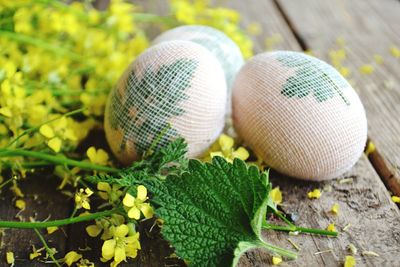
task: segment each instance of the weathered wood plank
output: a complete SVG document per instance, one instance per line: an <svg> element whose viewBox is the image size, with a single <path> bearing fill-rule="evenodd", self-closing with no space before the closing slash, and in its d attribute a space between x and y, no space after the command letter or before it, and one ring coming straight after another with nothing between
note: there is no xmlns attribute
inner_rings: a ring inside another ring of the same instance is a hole
<svg viewBox="0 0 400 267"><path fill-rule="evenodd" d="M400 195L400 139L399 135L400 129L400 78L399 74L400 60L390 54L390 46L400 47L400 2L393 0L373 1L369 0L361 1L345 1L341 0L327 1L310 0L302 1L278 0L278 2L292 23L295 30L309 46L317 57L328 59L328 50L334 46L337 37L342 37L346 43L345 48L349 58L343 63L352 69L351 79L355 81L355 85L366 108L369 125L369 136L376 146L378 151L383 157L386 164L382 164L382 159L377 155L371 155L370 159L383 179L395 194ZM363 75L358 71L359 67L367 63L374 65L376 70L370 75ZM374 63L374 55L381 55L385 59L382 65Z"/></svg>
<svg viewBox="0 0 400 267"><path fill-rule="evenodd" d="M310 185L304 182L297 182L285 177L273 175L272 179L275 184L280 185L286 197L285 210L299 213L301 217L298 223L305 226L325 228L331 222L337 221L337 225L343 227L348 223L354 224L354 229L346 233L335 239L305 235L291 238L302 246L299 260L295 262L289 262L290 266L320 266L324 264L330 266L338 266L342 265L344 257L347 253L346 247L349 243L353 243L361 250L374 250L378 253L383 253L381 258L370 258L362 257L360 261L369 267L378 264L389 265L395 262L392 252L399 253L397 248L393 251L392 245L398 243L399 230L396 224L400 217L399 212L390 200L383 185L366 158L362 157L356 167L348 175L356 176L354 184L347 184L341 185L333 180L333 192L325 194L322 199L313 201L306 199L306 193L314 187L321 187L325 185L314 183ZM263 34L255 38L255 50L260 53L264 48L264 38L278 34L282 36L283 41L276 44L274 48L300 50L300 46L296 41L288 26L272 1L231 1L221 2L239 10L242 15L245 26L252 22L260 23L263 29ZM270 263L270 255L262 251L254 251L244 256L241 262L241 266L264 266ZM288 248L292 247L286 240L287 235L282 233L265 233L271 237L265 236L270 242L280 244ZM337 218L330 216L328 212L332 204L337 202L341 204L342 214ZM327 249L332 248L334 252L330 254L322 254L314 256L315 252ZM378 226L382 226L382 232L387 234L381 236L371 234Z"/></svg>
<svg viewBox="0 0 400 267"><path fill-rule="evenodd" d="M15 198L12 192L6 187L1 194L0 209L0 220L19 220L15 218L16 214L21 215L25 221L29 221L29 217L39 220L52 219L62 219L67 217L70 211L71 203L60 191L56 191L59 181L57 178L46 175L29 174L27 178L19 183L21 190L25 195L26 209L21 212L13 206ZM5 256L6 252L10 251L14 252L16 266L31 266L36 267L43 266L47 266L46 264L29 260L29 255L32 251L32 245L38 248L44 247L33 230L9 229L4 232L4 236L0 235L1 244L0 249L0 266L7 266L5 263ZM58 252L54 257L59 258L64 257L67 237L62 230L58 230L50 235L48 235L45 229L40 231L44 236L50 247L56 248Z"/></svg>

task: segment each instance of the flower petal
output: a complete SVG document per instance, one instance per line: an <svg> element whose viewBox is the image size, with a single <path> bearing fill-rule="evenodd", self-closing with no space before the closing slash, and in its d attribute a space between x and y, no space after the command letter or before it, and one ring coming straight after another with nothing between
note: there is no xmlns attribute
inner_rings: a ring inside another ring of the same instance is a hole
<svg viewBox="0 0 400 267"><path fill-rule="evenodd" d="M113 234L117 237L124 237L128 234L129 230L129 228L126 224L122 224L122 225L117 226L115 230L115 234Z"/></svg>
<svg viewBox="0 0 400 267"><path fill-rule="evenodd" d="M149 203L145 203L140 206L140 209L146 219L152 218L154 214L153 210Z"/></svg>
<svg viewBox="0 0 400 267"><path fill-rule="evenodd" d="M102 257L107 260L109 260L113 258L115 252L116 240L112 239L108 240L107 240L103 243L102 250Z"/></svg>
<svg viewBox="0 0 400 267"><path fill-rule="evenodd" d="M140 219L140 210L136 207L132 207L128 212L128 217L131 218L135 219L136 220Z"/></svg>
<svg viewBox="0 0 400 267"><path fill-rule="evenodd" d="M145 186L141 185L140 184L137 188L137 198L140 200L145 201L147 198L147 190Z"/></svg>
<svg viewBox="0 0 400 267"><path fill-rule="evenodd" d="M86 227L86 231L90 237L94 237L98 236L101 233L102 229L102 228L97 225L90 225Z"/></svg>
<svg viewBox="0 0 400 267"><path fill-rule="evenodd" d="M115 248L115 252L114 261L117 263L119 263L123 261L126 261L125 247L122 247L118 246Z"/></svg>
<svg viewBox="0 0 400 267"><path fill-rule="evenodd" d="M134 197L128 193L127 193L124 198L123 201L123 205L125 206L130 207L134 206L135 198L136 197Z"/></svg>

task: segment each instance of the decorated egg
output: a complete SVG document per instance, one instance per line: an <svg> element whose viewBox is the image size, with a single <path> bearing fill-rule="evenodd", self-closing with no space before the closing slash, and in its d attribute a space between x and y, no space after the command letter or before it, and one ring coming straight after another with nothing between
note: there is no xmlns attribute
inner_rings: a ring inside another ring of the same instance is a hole
<svg viewBox="0 0 400 267"><path fill-rule="evenodd" d="M229 38L226 34L214 28L206 26L196 25L185 25L166 31L153 40L152 44L157 44L161 42L173 40L182 40L191 41L201 45L209 50L219 61L224 71L229 91L235 77L235 76L244 62L242 54L239 48L234 41Z"/></svg>
<svg viewBox="0 0 400 267"><path fill-rule="evenodd" d="M223 71L217 59L205 48L195 43L186 41L171 41L161 43L146 50L129 66L118 82L115 88L111 91L106 105L105 118L105 131L107 140L114 154L122 163L127 164L138 159L155 143L156 149L165 145L179 136L184 138L188 144L188 157L200 156L214 141L222 131L224 125L224 121L227 90Z"/></svg>
<svg viewBox="0 0 400 267"><path fill-rule="evenodd" d="M233 119L235 129L248 145L271 167L287 175L301 179L314 180L324 180L337 177L352 167L362 154L367 138L367 122L364 108L356 92L346 80L330 65L316 58L297 52L276 51L257 55L244 65L236 77L233 88Z"/></svg>

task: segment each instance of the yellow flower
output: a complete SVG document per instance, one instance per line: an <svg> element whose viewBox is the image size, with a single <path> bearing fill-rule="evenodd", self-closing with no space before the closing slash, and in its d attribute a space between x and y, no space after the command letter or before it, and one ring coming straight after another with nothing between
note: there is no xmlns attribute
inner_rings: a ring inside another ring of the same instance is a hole
<svg viewBox="0 0 400 267"><path fill-rule="evenodd" d="M394 203L400 203L400 197L396 196L392 196L391 198Z"/></svg>
<svg viewBox="0 0 400 267"><path fill-rule="evenodd" d="M279 256L273 256L272 259L272 265L280 265L282 262L282 258Z"/></svg>
<svg viewBox="0 0 400 267"><path fill-rule="evenodd" d="M18 209L23 210L26 208L26 204L24 200L20 199L16 200L16 201L15 205Z"/></svg>
<svg viewBox="0 0 400 267"><path fill-rule="evenodd" d="M57 226L54 226L50 227L45 228L47 229L47 233L50 234L51 234L58 230L58 227Z"/></svg>
<svg viewBox="0 0 400 267"><path fill-rule="evenodd" d="M7 252L6 255L6 260L8 264L13 265L15 261L14 257L14 253L12 252Z"/></svg>
<svg viewBox="0 0 400 267"><path fill-rule="evenodd" d="M338 203L336 203L332 206L331 211L331 212L335 214L336 215L338 215L340 207Z"/></svg>
<svg viewBox="0 0 400 267"><path fill-rule="evenodd" d="M356 261L354 257L352 256L346 256L345 258L344 267L352 267L356 266Z"/></svg>
<svg viewBox="0 0 400 267"><path fill-rule="evenodd" d="M96 148L92 146L92 147L89 148L86 153L90 161L93 163L101 165L107 165L109 158L107 152L102 149L97 149L96 151Z"/></svg>
<svg viewBox="0 0 400 267"><path fill-rule="evenodd" d="M328 225L327 229L328 231L332 231L332 232L336 231L335 225L332 223Z"/></svg>
<svg viewBox="0 0 400 267"><path fill-rule="evenodd" d="M281 204L282 202L282 192L281 192L279 187L276 187L270 191L270 195L272 199L275 204Z"/></svg>
<svg viewBox="0 0 400 267"><path fill-rule="evenodd" d="M64 258L64 262L69 266L70 266L74 263L78 261L78 260L82 258L82 255L74 251L71 251L67 253Z"/></svg>
<svg viewBox="0 0 400 267"><path fill-rule="evenodd" d="M233 159L238 158L242 160L246 160L249 156L249 153L245 148L241 147L235 150L234 147L234 139L231 137L225 134L221 134L217 141L213 144L207 153L208 155L203 158L203 160L208 161L212 158L216 156L224 157L228 162L233 162Z"/></svg>
<svg viewBox="0 0 400 267"><path fill-rule="evenodd" d="M125 196L123 200L123 204L126 208L127 206L128 213L128 217L137 220L141 219L140 218L142 213L146 219L152 218L153 216L153 210L149 203L143 203L148 199L147 194L147 189L143 185L139 185L137 188L137 194L136 198L131 195L128 192Z"/></svg>
<svg viewBox="0 0 400 267"><path fill-rule="evenodd" d="M89 197L94 193L88 188L85 189L85 190L81 188L75 195L75 200L76 208L78 209L83 208L89 210L90 208Z"/></svg>
<svg viewBox="0 0 400 267"><path fill-rule="evenodd" d="M119 200L120 196L122 195L122 191L120 190L121 186L115 184L111 186L107 183L103 182L99 182L97 185L98 192L99 196L105 200L109 200L112 204L113 203Z"/></svg>
<svg viewBox="0 0 400 267"><path fill-rule="evenodd" d="M320 198L322 194L320 190L318 189L314 189L314 190L310 192L309 191L307 195L309 199L318 199Z"/></svg>
<svg viewBox="0 0 400 267"><path fill-rule="evenodd" d="M369 64L366 64L362 66L359 69L360 73L367 75L368 75L374 72L374 68L373 66Z"/></svg>
<svg viewBox="0 0 400 267"><path fill-rule="evenodd" d="M123 224L116 227L112 226L111 230L113 238L105 241L102 247L102 258L106 261L110 260L114 257L114 261L111 263L111 267L116 267L120 262L125 261L127 257L134 258L137 256L137 250L141 249L139 241L139 233L134 231L133 227L130 228L127 224Z"/></svg>

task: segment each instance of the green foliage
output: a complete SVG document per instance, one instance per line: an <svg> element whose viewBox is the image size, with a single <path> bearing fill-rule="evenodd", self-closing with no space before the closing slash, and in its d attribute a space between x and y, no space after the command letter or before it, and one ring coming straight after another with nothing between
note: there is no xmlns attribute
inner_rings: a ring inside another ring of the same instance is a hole
<svg viewBox="0 0 400 267"><path fill-rule="evenodd" d="M312 93L315 99L319 102L325 101L333 97L337 94L340 96L346 105L350 105L350 102L345 97L342 91L343 86L337 82L344 79L337 73L332 80L332 76L336 73L332 72L327 72L325 68L320 68L321 63L312 60L304 56L303 57L297 56L294 60L293 56L283 55L278 57L278 60L287 67L296 68L296 74L293 76L288 78L282 89L281 94L290 98L294 97L301 98L305 97Z"/></svg>
<svg viewBox="0 0 400 267"><path fill-rule="evenodd" d="M163 236L175 247L177 255L189 261L191 266L235 266L242 254L248 249L262 247L289 257L295 257L292 253L272 246L262 240L261 235L262 223L265 219L267 207L270 202L269 195L271 185L268 181L268 176L266 172L260 173L257 167L253 166L248 167L243 161L237 159L231 164L221 157L214 157L212 163L202 163L196 160L190 160L188 170L180 175L169 175L165 181L153 180L145 182L146 187L154 194L153 203L157 206L156 213L164 222L162 229Z"/></svg>
<svg viewBox="0 0 400 267"><path fill-rule="evenodd" d="M123 139L119 149L124 150L128 139L135 140L135 149L141 154L149 149L155 137L151 134L161 132L168 127L168 131L163 135L157 147L159 148L178 136L177 130L168 126L170 118L182 115L185 111L178 105L184 100L189 98L185 91L190 85L194 72L197 68L198 62L191 59L180 59L169 65L163 65L155 71L151 68L147 68L140 80L133 71L128 76L126 88L124 88L124 95L121 95L118 90L114 90L111 97L109 119L111 126L115 129L121 129L123 133Z"/></svg>
<svg viewBox="0 0 400 267"><path fill-rule="evenodd" d="M166 146L159 149L148 155L147 157L140 161L135 162L129 167L120 171L116 174L111 175L105 174L100 174L86 178L90 182L96 184L99 182L106 182L110 184L117 184L126 187L131 187L143 183L143 181L154 180L164 180L167 174L180 174L187 169L188 161L185 157L187 150L187 145L183 138L178 138L171 142Z"/></svg>

